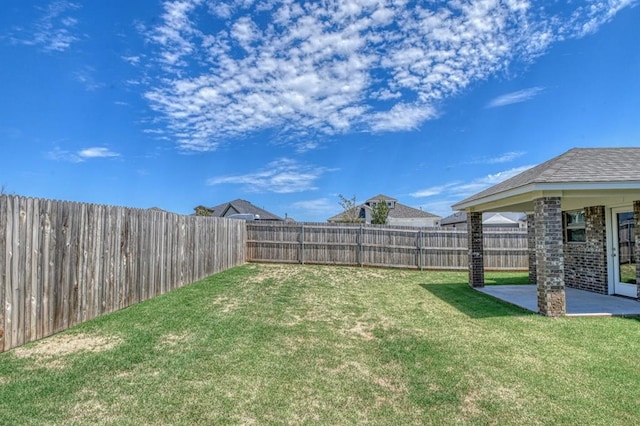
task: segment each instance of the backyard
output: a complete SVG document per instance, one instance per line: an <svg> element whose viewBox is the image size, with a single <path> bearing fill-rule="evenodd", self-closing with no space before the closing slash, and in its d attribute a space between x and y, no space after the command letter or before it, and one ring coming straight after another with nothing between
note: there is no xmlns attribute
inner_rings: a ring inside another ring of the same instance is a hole
<svg viewBox="0 0 640 426"><path fill-rule="evenodd" d="M545 318L506 304L468 288L466 272L443 272L304 265L247 264L221 273L118 312L86 322L57 335L0 354L0 424L354 424L638 424L640 420L640 320L629 318ZM526 284L527 276L522 273L487 273L487 284Z"/></svg>

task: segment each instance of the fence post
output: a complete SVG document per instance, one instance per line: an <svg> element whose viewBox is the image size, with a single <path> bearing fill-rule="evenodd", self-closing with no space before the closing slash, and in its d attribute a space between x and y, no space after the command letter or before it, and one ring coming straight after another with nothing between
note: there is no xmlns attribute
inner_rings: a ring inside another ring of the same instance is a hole
<svg viewBox="0 0 640 426"><path fill-rule="evenodd" d="M305 238L304 231L305 227L303 223L301 226L300 236L299 234L300 250L299 259L301 264L304 264L304 242Z"/></svg>
<svg viewBox="0 0 640 426"><path fill-rule="evenodd" d="M418 269L421 270L423 269L421 260L422 254L422 229L419 229L417 235L416 233L417 254L416 264Z"/></svg>
<svg viewBox="0 0 640 426"><path fill-rule="evenodd" d="M8 216L7 212L8 196L4 195L0 195L0 353L4 351L5 317L5 289L8 285L7 272L6 254L8 250L7 249L6 232L12 224L8 223Z"/></svg>
<svg viewBox="0 0 640 426"><path fill-rule="evenodd" d="M358 237L358 250L357 257L359 266L362 267L364 264L363 246L363 242L364 236L363 238L364 225L360 224L359 232Z"/></svg>

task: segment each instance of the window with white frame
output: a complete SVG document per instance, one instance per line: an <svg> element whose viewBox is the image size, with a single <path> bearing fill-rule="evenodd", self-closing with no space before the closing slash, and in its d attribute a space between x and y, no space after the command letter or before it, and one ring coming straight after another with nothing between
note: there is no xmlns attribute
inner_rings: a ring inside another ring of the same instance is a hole
<svg viewBox="0 0 640 426"><path fill-rule="evenodd" d="M586 242L586 223L584 210L577 210L573 211L568 211L564 213L565 231L565 241L569 243L582 243Z"/></svg>

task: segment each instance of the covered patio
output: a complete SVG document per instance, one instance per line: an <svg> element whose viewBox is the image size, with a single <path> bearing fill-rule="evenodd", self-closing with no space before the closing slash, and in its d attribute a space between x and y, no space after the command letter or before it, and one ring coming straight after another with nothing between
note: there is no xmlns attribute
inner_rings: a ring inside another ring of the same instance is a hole
<svg viewBox="0 0 640 426"><path fill-rule="evenodd" d="M566 316L640 316L640 304L635 300L623 297L604 295L592 292L566 287L565 291L566 303ZM537 285L491 285L475 288L480 292L494 297L516 306L526 309L533 312L539 313L537 301Z"/></svg>
<svg viewBox="0 0 640 426"><path fill-rule="evenodd" d="M491 187L456 204L452 208L467 212L469 271L469 285L488 294L492 294L546 316L580 315L589 314L634 315L640 308L640 230L640 148L576 148ZM527 212L529 263L529 279L533 286L519 286L509 289L507 285L484 288L484 248L482 218L483 212Z"/></svg>

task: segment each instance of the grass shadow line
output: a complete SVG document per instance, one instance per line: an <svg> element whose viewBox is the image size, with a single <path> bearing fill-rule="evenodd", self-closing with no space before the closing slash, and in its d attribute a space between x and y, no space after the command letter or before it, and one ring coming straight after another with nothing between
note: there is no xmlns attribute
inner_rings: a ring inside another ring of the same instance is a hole
<svg viewBox="0 0 640 426"><path fill-rule="evenodd" d="M448 304L460 312L471 318L487 318L511 316L527 316L536 314L524 309L486 294L484 294L469 287L468 284L453 283L449 284L418 284L424 289L437 298Z"/></svg>

